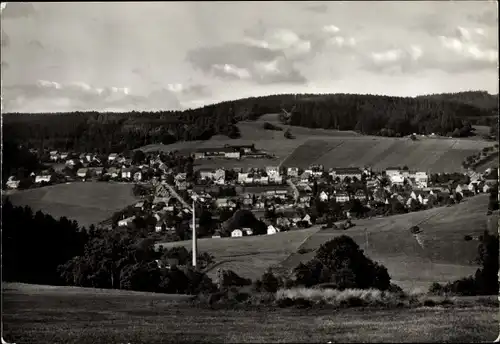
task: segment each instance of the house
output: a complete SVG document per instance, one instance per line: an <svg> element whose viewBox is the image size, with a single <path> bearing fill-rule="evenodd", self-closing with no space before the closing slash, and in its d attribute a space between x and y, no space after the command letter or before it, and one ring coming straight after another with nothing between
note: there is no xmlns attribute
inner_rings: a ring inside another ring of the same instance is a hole
<svg viewBox="0 0 500 344"><path fill-rule="evenodd" d="M77 176L81 178L86 178L90 176L89 169L87 168L81 168L77 170Z"/></svg>
<svg viewBox="0 0 500 344"><path fill-rule="evenodd" d="M299 169L296 167L289 167L287 170L287 176L292 177L298 177L299 175Z"/></svg>
<svg viewBox="0 0 500 344"><path fill-rule="evenodd" d="M283 182L283 177L280 175L272 175L269 177L269 181L276 184L282 184Z"/></svg>
<svg viewBox="0 0 500 344"><path fill-rule="evenodd" d="M279 229L278 229L272 225L269 225L267 228L267 234L270 235L275 234L279 232Z"/></svg>
<svg viewBox="0 0 500 344"><path fill-rule="evenodd" d="M457 185L455 189L455 192L461 194L459 195L463 196L463 192L464 190L461 185Z"/></svg>
<svg viewBox="0 0 500 344"><path fill-rule="evenodd" d="M240 151L231 149L232 150L226 151L224 152L224 156L225 158L234 159L240 159L241 157L241 153Z"/></svg>
<svg viewBox="0 0 500 344"><path fill-rule="evenodd" d="M118 158L118 154L116 153L111 153L110 155L109 153L108 160L109 162L113 162L114 161Z"/></svg>
<svg viewBox="0 0 500 344"><path fill-rule="evenodd" d="M243 231L239 229L236 229L231 232L231 237L242 237L243 235Z"/></svg>
<svg viewBox="0 0 500 344"><path fill-rule="evenodd" d="M199 170L200 178L202 180L212 179L213 177L213 173L212 169L208 169L204 168Z"/></svg>
<svg viewBox="0 0 500 344"><path fill-rule="evenodd" d="M390 177L390 180L393 185L404 185L405 179L402 175L394 175Z"/></svg>
<svg viewBox="0 0 500 344"><path fill-rule="evenodd" d="M349 196L346 192L339 192L334 194L336 202L340 203L344 203L349 201L350 197Z"/></svg>
<svg viewBox="0 0 500 344"><path fill-rule="evenodd" d="M218 231L216 231L212 236L212 238L221 238L221 233Z"/></svg>
<svg viewBox="0 0 500 344"><path fill-rule="evenodd" d="M329 174L335 179L338 177L342 181L347 177L352 178L350 179L356 178L361 181L362 171L362 170L358 168L352 168L348 167L350 168L335 168L331 169Z"/></svg>
<svg viewBox="0 0 500 344"><path fill-rule="evenodd" d="M240 172L239 174L238 172L238 177L237 179L238 183L243 184L245 184L249 177L249 173L245 172Z"/></svg>
<svg viewBox="0 0 500 344"><path fill-rule="evenodd" d="M100 176L103 175L104 169L103 167L90 167L92 168L88 168L90 175Z"/></svg>
<svg viewBox="0 0 500 344"><path fill-rule="evenodd" d="M309 183L309 182L311 175L308 171L305 171L300 177L300 183L305 184Z"/></svg>
<svg viewBox="0 0 500 344"><path fill-rule="evenodd" d="M244 227L243 232L245 236L249 236L253 235L253 230L250 228L245 228Z"/></svg>
<svg viewBox="0 0 500 344"><path fill-rule="evenodd" d="M218 168L213 175L213 178L215 182L215 184L222 185L226 184L225 183L226 171L222 168Z"/></svg>
<svg viewBox="0 0 500 344"><path fill-rule="evenodd" d="M218 208L222 208L229 207L228 201L230 200L227 198L219 198L215 200L215 206Z"/></svg>
<svg viewBox="0 0 500 344"><path fill-rule="evenodd" d="M414 175L415 182L418 187L424 188L428 187L428 180L429 178L427 173L425 172L416 172Z"/></svg>
<svg viewBox="0 0 500 344"><path fill-rule="evenodd" d="M142 179L142 172L140 171L136 172L135 172L133 176L134 181L141 181Z"/></svg>
<svg viewBox="0 0 500 344"><path fill-rule="evenodd" d="M118 226L121 227L125 227L131 224L136 217L137 216L133 216L126 218L119 221L118 222Z"/></svg>
<svg viewBox="0 0 500 344"><path fill-rule="evenodd" d="M52 175L48 173L44 172L40 173L42 174L36 176L35 179L35 183L40 183L44 182L49 183L52 179Z"/></svg>
<svg viewBox="0 0 500 344"><path fill-rule="evenodd" d="M322 202L326 202L329 198L329 197L325 191L321 191L320 195L319 196L319 197Z"/></svg>
<svg viewBox="0 0 500 344"><path fill-rule="evenodd" d="M270 180L268 176L261 176L260 178L256 180L259 184L266 185L270 184L269 183L269 179Z"/></svg>
<svg viewBox="0 0 500 344"><path fill-rule="evenodd" d="M120 169L119 169L115 167L111 167L107 170L106 175L108 175L112 178L115 178L119 176L120 174Z"/></svg>
<svg viewBox="0 0 500 344"><path fill-rule="evenodd" d="M242 153L247 154L254 152L255 150L255 145L253 144L249 145L225 145L226 148L231 148L240 152L244 152Z"/></svg>
<svg viewBox="0 0 500 344"><path fill-rule="evenodd" d="M64 152L60 153L60 159L63 160L67 159L67 158L69 154L68 152Z"/></svg>
<svg viewBox="0 0 500 344"><path fill-rule="evenodd" d="M366 194L362 191L364 190L357 190L354 194L354 198L359 200L361 201L365 201L367 199Z"/></svg>
<svg viewBox="0 0 500 344"><path fill-rule="evenodd" d="M85 157L87 161L88 162L94 161L93 160L95 156L95 155L91 153L86 153Z"/></svg>
<svg viewBox="0 0 500 344"><path fill-rule="evenodd" d="M134 207L142 210L143 208L144 210L144 201L139 201L141 202L136 203Z"/></svg>
<svg viewBox="0 0 500 344"><path fill-rule="evenodd" d="M401 175L401 169L398 167L390 167L385 170L386 174L387 177L391 178L392 176Z"/></svg>
<svg viewBox="0 0 500 344"><path fill-rule="evenodd" d="M277 166L267 166L266 169L265 168L267 175L271 178L269 179L273 179L281 174L279 172L279 167Z"/></svg>
<svg viewBox="0 0 500 344"><path fill-rule="evenodd" d="M303 219L301 220L306 222L311 225L312 225L311 218L309 214L306 214Z"/></svg>
<svg viewBox="0 0 500 344"><path fill-rule="evenodd" d="M66 164L66 165L71 167L76 165L78 162L78 160L76 159L71 159L67 160L65 164Z"/></svg>
<svg viewBox="0 0 500 344"><path fill-rule="evenodd" d="M132 177L132 169L130 168L123 168L121 172L121 178L126 179L131 179Z"/></svg>
<svg viewBox="0 0 500 344"><path fill-rule="evenodd" d="M483 190L483 193L488 193L490 191L491 187L487 184L485 183L482 190Z"/></svg>
<svg viewBox="0 0 500 344"><path fill-rule="evenodd" d="M60 156L57 150L53 151L50 151L49 153L49 157L51 161L56 161L60 159Z"/></svg>
<svg viewBox="0 0 500 344"><path fill-rule="evenodd" d="M19 187L20 181L21 180L17 180L14 176L10 176L8 179L7 183L6 181L6 186L11 189L17 189Z"/></svg>

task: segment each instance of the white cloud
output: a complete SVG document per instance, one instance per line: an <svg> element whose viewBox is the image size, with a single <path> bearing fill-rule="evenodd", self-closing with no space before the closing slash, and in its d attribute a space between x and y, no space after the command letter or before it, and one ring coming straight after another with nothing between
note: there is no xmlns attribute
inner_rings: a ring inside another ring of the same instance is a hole
<svg viewBox="0 0 500 344"><path fill-rule="evenodd" d="M183 85L179 83L175 83L177 84L168 84L167 87L168 90L175 93L181 93L184 89Z"/></svg>
<svg viewBox="0 0 500 344"><path fill-rule="evenodd" d="M454 53L465 58L477 61L494 63L498 61L498 53L496 49L485 48L481 48L476 44L472 42L461 40L457 38L441 36L439 38L443 47L454 52Z"/></svg>
<svg viewBox="0 0 500 344"><path fill-rule="evenodd" d="M333 25L328 25L323 27L323 31L329 33L336 33L340 31L340 30L337 26Z"/></svg>
<svg viewBox="0 0 500 344"><path fill-rule="evenodd" d="M257 39L253 37L246 37L245 40L248 44L262 48L283 51L286 55L290 56L308 54L311 50L311 42L300 37L299 35L292 31L287 29L277 29L267 34L261 39Z"/></svg>
<svg viewBox="0 0 500 344"><path fill-rule="evenodd" d="M244 68L240 68L234 65L230 64L226 64L222 65L216 64L217 65L213 65L213 68L226 74L238 77L240 79L248 79L252 76L248 70Z"/></svg>
<svg viewBox="0 0 500 344"><path fill-rule="evenodd" d="M61 89L62 87L63 86L59 83L52 81L42 80L38 80L37 83L38 86L44 88L48 88Z"/></svg>
<svg viewBox="0 0 500 344"><path fill-rule="evenodd" d="M416 45L412 45L410 48L410 54L413 60L417 60L421 58L423 54L423 52L420 46Z"/></svg>
<svg viewBox="0 0 500 344"><path fill-rule="evenodd" d="M376 62L395 62L401 59L404 55L404 53L402 49L392 49L383 52L377 53L372 53L371 55L372 59Z"/></svg>

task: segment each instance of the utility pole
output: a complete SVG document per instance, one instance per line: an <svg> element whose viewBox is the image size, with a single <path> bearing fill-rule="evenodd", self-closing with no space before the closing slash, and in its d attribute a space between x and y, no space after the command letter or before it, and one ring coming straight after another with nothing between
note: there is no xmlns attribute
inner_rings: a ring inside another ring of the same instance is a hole
<svg viewBox="0 0 500 344"><path fill-rule="evenodd" d="M197 264L197 246L196 227L196 217L195 213L196 199L197 198L193 197L192 210L192 263L194 268L196 268Z"/></svg>

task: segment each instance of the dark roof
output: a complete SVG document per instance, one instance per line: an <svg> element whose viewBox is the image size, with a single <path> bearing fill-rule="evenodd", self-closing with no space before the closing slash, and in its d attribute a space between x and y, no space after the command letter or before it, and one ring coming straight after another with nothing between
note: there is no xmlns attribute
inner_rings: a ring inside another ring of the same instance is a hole
<svg viewBox="0 0 500 344"><path fill-rule="evenodd" d="M361 174L362 172L360 168L356 168L349 167L345 168L333 168L332 171L339 174L359 174L357 173Z"/></svg>
<svg viewBox="0 0 500 344"><path fill-rule="evenodd" d="M196 150L196 153L220 153L233 152L237 151L233 148L229 147L221 147L219 148L200 148Z"/></svg>

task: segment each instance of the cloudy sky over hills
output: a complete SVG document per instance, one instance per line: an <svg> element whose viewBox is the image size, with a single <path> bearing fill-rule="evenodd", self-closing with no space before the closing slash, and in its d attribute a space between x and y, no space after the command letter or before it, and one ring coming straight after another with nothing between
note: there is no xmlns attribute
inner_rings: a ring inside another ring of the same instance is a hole
<svg viewBox="0 0 500 344"><path fill-rule="evenodd" d="M481 89L498 94L498 9L496 1L422 2L275 2L217 3L213 2L85 3L2 3L1 52L4 112L31 112L93 110L124 111L133 110L180 109L243 97L276 93L365 93L394 95L398 96Z"/></svg>

